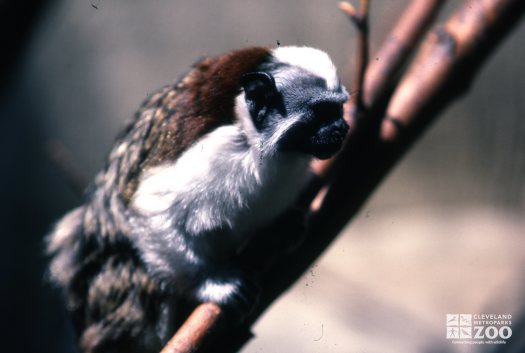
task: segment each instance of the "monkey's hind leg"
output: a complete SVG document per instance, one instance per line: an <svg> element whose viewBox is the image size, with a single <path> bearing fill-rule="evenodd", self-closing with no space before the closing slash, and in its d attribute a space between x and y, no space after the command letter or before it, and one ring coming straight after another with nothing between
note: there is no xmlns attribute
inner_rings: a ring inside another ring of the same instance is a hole
<svg viewBox="0 0 525 353"><path fill-rule="evenodd" d="M157 332L158 327L159 312L163 306L162 296L157 285L151 279L142 267L131 259L122 259L113 255L102 267L100 271L92 280L88 289L84 311L85 315L84 320L85 328L80 334L80 344L85 353L110 353L117 352L148 353L159 352L163 343Z"/></svg>

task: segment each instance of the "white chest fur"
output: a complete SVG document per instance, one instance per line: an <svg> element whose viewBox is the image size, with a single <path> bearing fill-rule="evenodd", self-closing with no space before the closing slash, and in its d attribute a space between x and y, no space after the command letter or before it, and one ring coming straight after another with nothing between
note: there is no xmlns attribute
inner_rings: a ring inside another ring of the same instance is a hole
<svg viewBox="0 0 525 353"><path fill-rule="evenodd" d="M275 154L271 156L262 157L249 148L246 139L238 126L232 125L219 128L202 139L183 154L175 163L155 167L143 176L131 204L132 208L143 216L159 219L156 223L159 227L171 227L178 235L186 237L198 236L217 229L227 229L238 235L249 231L263 224L279 214L293 202L306 181L310 157L293 154Z"/></svg>

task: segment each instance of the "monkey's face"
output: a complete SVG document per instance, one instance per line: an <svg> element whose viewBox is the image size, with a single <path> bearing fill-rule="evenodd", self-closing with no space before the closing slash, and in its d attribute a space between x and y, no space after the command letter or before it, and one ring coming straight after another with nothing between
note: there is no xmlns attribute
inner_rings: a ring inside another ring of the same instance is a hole
<svg viewBox="0 0 525 353"><path fill-rule="evenodd" d="M293 69L273 76L267 73L254 73L246 75L244 85L246 101L255 127L263 137L262 141L268 141L277 151L306 153L320 159L326 159L332 157L341 147L348 131L348 126L343 117L343 104L348 99L348 95L344 87L340 83L329 89L325 80L302 70Z"/></svg>
<svg viewBox="0 0 525 353"><path fill-rule="evenodd" d="M343 117L343 104L349 98L343 86L339 86L332 90L328 89L324 80L314 77L305 77L300 79L290 81L283 91L283 99L287 108L288 115L298 121L291 126L283 136L279 145L282 150L303 152L314 156L319 159L331 158L341 147L348 131L348 126Z"/></svg>

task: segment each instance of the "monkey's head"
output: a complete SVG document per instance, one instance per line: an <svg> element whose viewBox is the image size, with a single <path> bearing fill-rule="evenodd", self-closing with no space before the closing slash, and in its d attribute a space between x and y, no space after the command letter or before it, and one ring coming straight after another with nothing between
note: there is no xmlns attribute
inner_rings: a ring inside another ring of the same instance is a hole
<svg viewBox="0 0 525 353"><path fill-rule="evenodd" d="M333 156L341 147L349 127L343 118L343 104L348 98L348 94L339 81L334 65L326 53L316 49L304 47L280 47L270 51L268 56L255 70L244 74L241 78L242 93L236 99L236 113L240 117L250 142L263 152L272 154L276 152L294 152L307 154L319 159L325 159Z"/></svg>

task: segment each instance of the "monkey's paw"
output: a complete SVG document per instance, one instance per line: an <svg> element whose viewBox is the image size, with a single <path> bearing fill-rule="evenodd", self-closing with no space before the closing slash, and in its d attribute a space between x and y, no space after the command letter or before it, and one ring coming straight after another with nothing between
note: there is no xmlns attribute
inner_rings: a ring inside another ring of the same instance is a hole
<svg viewBox="0 0 525 353"><path fill-rule="evenodd" d="M260 292L260 288L253 280L249 279L242 275L238 274L230 274L223 276L216 276L208 278L197 288L196 295L197 299L202 302L213 302L218 304L224 309L226 313L233 316L233 319L241 321L245 317L253 310L257 302Z"/></svg>

